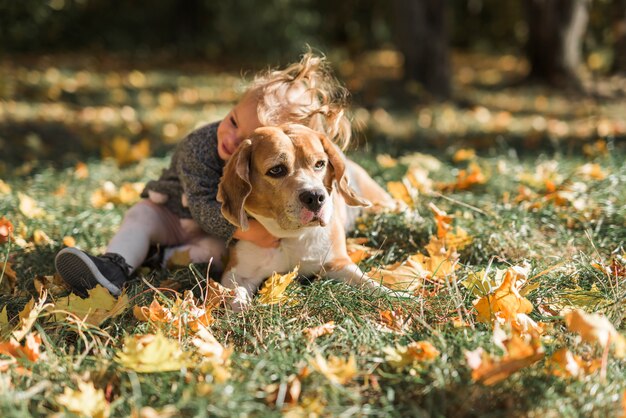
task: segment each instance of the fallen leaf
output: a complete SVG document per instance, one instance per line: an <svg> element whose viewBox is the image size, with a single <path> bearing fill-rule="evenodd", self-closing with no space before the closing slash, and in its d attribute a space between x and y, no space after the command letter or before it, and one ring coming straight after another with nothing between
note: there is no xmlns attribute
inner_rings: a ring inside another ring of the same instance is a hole
<svg viewBox="0 0 626 418"><path fill-rule="evenodd" d="M275 405L278 403L281 405L288 405L295 406L298 402L301 393L302 385L300 380L297 375L293 374L288 377L286 382L282 384L275 383L266 386L263 390L267 393L266 398L266 402L270 405ZM278 399L282 393L282 399Z"/></svg>
<svg viewBox="0 0 626 418"><path fill-rule="evenodd" d="M528 272L528 268L517 266L509 268L506 272L502 283L493 294L488 294L474 301L473 304L477 312L477 320L486 323L490 323L495 320L500 320L506 322L516 322L518 314L527 314L531 312L533 308L531 302L519 294L519 288L527 278Z"/></svg>
<svg viewBox="0 0 626 418"><path fill-rule="evenodd" d="M57 403L66 408L68 412L81 416L87 416L95 418L105 418L109 417L110 411L110 406L105 397L104 390L94 388L93 382L88 382L78 381L78 389L75 390L65 386L64 393L56 397Z"/></svg>
<svg viewBox="0 0 626 418"><path fill-rule="evenodd" d="M394 310L385 310L379 311L379 317L382 324L387 330L394 332L403 334L407 332L412 324L412 321L407 318L402 309L399 308Z"/></svg>
<svg viewBox="0 0 626 418"><path fill-rule="evenodd" d="M210 278L209 277L206 284L207 286L205 292L205 300L204 302L206 306L215 307L222 306L226 304L230 300L235 297L235 290L227 288L222 285L218 282Z"/></svg>
<svg viewBox="0 0 626 418"><path fill-rule="evenodd" d="M14 295L16 291L17 281L17 273L13 270L11 262L0 263L0 294Z"/></svg>
<svg viewBox="0 0 626 418"><path fill-rule="evenodd" d="M476 158L476 152L474 149L470 149L462 148L463 149L459 149L453 154L452 159L452 161L457 163L460 162L471 160L475 158Z"/></svg>
<svg viewBox="0 0 626 418"><path fill-rule="evenodd" d="M377 163L383 168L392 168L397 166L398 162L397 160L393 158L388 154L377 154L376 159Z"/></svg>
<svg viewBox="0 0 626 418"><path fill-rule="evenodd" d="M615 351L615 356L619 358L626 356L626 338L619 334L611 323L606 317L595 314L588 314L579 309L563 313L568 330L579 334L582 340L589 343L598 343L603 349L607 349L611 344Z"/></svg>
<svg viewBox="0 0 626 418"><path fill-rule="evenodd" d="M74 177L78 179L85 179L89 177L89 170L87 165L83 162L78 162L75 167L74 170Z"/></svg>
<svg viewBox="0 0 626 418"><path fill-rule="evenodd" d="M321 336L331 334L333 333L336 326L333 320L329 322L315 327L310 327L303 330L303 332L309 341L310 343Z"/></svg>
<svg viewBox="0 0 626 418"><path fill-rule="evenodd" d="M585 180L602 180L606 178L607 174L598 163L588 163L581 166L576 170L576 174L580 176Z"/></svg>
<svg viewBox="0 0 626 418"><path fill-rule="evenodd" d="M425 248L428 254L428 257L420 253L411 256L408 261L412 265L422 271L422 276L426 279L444 282L454 277L456 271L459 267L458 262L459 256L454 247L446 247L444 240L432 237L430 241Z"/></svg>
<svg viewBox="0 0 626 418"><path fill-rule="evenodd" d="M3 244L7 242L13 238L13 232L14 228L11 222L3 216L0 219L0 244Z"/></svg>
<svg viewBox="0 0 626 418"><path fill-rule="evenodd" d="M0 312L0 330L5 326L6 326L9 324L7 311L7 305L5 305Z"/></svg>
<svg viewBox="0 0 626 418"><path fill-rule="evenodd" d="M283 275L276 273L272 274L272 276L266 280L259 292L259 303L266 304L277 304L285 302L289 298L285 293L287 288L298 275L298 266L291 272Z"/></svg>
<svg viewBox="0 0 626 418"><path fill-rule="evenodd" d="M415 366L421 363L430 362L439 356L439 352L429 341L416 341L418 342L413 342L406 346L386 347L382 350L386 353L386 362L398 370L406 368L409 366Z"/></svg>
<svg viewBox="0 0 626 418"><path fill-rule="evenodd" d="M22 346L15 338L11 337L9 341L0 342L0 353L13 358L14 359L26 359L31 362L36 362L43 356L40 350L42 341L40 336L36 333L29 333L26 337ZM2 365L0 365L0 370L2 370Z"/></svg>
<svg viewBox="0 0 626 418"><path fill-rule="evenodd" d="M416 192L413 188L408 185L403 181L392 181L387 183L387 189L390 195L395 199L403 202L407 204L413 206L417 198Z"/></svg>
<svg viewBox="0 0 626 418"><path fill-rule="evenodd" d="M28 334L39 316L43 312L54 305L46 302L47 296L47 292L44 290L40 295L36 303L32 297L25 307L18 314L20 321L17 328L12 332L12 337L16 339L19 342Z"/></svg>
<svg viewBox="0 0 626 418"><path fill-rule="evenodd" d="M173 371L177 371L189 365L188 354L183 352L178 342L167 338L160 332L156 334L150 334L130 336L125 338L124 346L122 352L117 353L115 360L122 366L140 373L147 373Z"/></svg>
<svg viewBox="0 0 626 418"><path fill-rule="evenodd" d="M399 262L386 266L374 268L368 272L368 276L389 288L395 290L408 291L406 292L414 293L422 286L425 273L420 269L416 268L415 264L408 261L403 262Z"/></svg>
<svg viewBox="0 0 626 418"><path fill-rule="evenodd" d="M495 270L490 270L489 273L484 270L469 273L466 280L461 281L461 284L467 289L471 291L474 296L482 297L495 291L502 283L506 269L500 269L496 268Z"/></svg>
<svg viewBox="0 0 626 418"><path fill-rule="evenodd" d="M50 295L56 296L63 294L72 290L63 279L56 273L51 276L36 276L33 283L36 290L40 295L45 289Z"/></svg>
<svg viewBox="0 0 626 418"><path fill-rule="evenodd" d="M85 323L97 326L106 320L113 317L120 315L128 305L128 296L124 293L116 298L105 288L98 284L95 288L88 290L88 297L84 299L73 293L66 297L55 299L55 311L54 316L57 321L63 320L69 315L73 315Z"/></svg>
<svg viewBox="0 0 626 418"><path fill-rule="evenodd" d="M581 357L570 352L567 348L563 347L553 353L551 357L547 360L546 365L549 374L563 378L578 378L592 373L601 368L601 360L597 359L589 361L585 361Z"/></svg>
<svg viewBox="0 0 626 418"><path fill-rule="evenodd" d="M537 336L533 336L529 338L524 338L514 333L513 336L503 342L505 350L505 355L500 358L495 358L487 353L480 347L473 351L466 351L465 355L468 366L472 369L472 378L473 380L489 386L497 383L507 378L513 373L538 361L544 356L544 351Z"/></svg>
<svg viewBox="0 0 626 418"><path fill-rule="evenodd" d="M18 191L19 209L22 214L28 218L40 218L44 217L46 213L43 209L39 207L37 202L32 198L25 194Z"/></svg>
<svg viewBox="0 0 626 418"><path fill-rule="evenodd" d="M33 241L36 245L40 246L47 245L54 245L55 243L44 231L40 229L36 229L33 233Z"/></svg>
<svg viewBox="0 0 626 418"><path fill-rule="evenodd" d="M12 190L9 184L0 179L0 195L4 195L9 194L13 191Z"/></svg>
<svg viewBox="0 0 626 418"><path fill-rule="evenodd" d="M230 378L230 357L233 352L233 348L226 348L221 344L217 340L209 330L205 327L200 327L191 341L196 348L196 352L201 356L201 362L200 367L204 373L211 373L217 383L222 383Z"/></svg>
<svg viewBox="0 0 626 418"><path fill-rule="evenodd" d="M326 377L331 383L339 385L344 385L350 382L357 375L356 363L355 359L352 355L347 359L331 356L327 360L318 353L317 353L314 359L310 360L309 362L314 369Z"/></svg>
<svg viewBox="0 0 626 418"><path fill-rule="evenodd" d="M62 241L63 245L67 247L75 247L76 245L76 241L73 237L69 236L65 236Z"/></svg>
<svg viewBox="0 0 626 418"><path fill-rule="evenodd" d="M366 259L382 254L382 250L375 249L361 244L361 240L354 238L348 238L346 241L346 247L348 255L353 262L357 264Z"/></svg>

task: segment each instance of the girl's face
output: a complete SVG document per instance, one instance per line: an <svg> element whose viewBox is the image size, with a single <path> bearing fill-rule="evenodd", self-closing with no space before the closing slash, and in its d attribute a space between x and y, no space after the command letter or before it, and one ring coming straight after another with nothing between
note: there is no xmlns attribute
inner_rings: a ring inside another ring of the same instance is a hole
<svg viewBox="0 0 626 418"><path fill-rule="evenodd" d="M255 129L261 126L257 112L257 101L254 94L247 93L226 116L220 123L217 130L217 139L218 155L222 160L227 161L237 148L239 144L253 133Z"/></svg>

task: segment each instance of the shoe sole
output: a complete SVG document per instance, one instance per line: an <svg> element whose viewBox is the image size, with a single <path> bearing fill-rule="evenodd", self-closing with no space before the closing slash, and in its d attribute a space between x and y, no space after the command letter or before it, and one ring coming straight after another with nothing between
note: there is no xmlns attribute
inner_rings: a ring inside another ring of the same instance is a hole
<svg viewBox="0 0 626 418"><path fill-rule="evenodd" d="M93 261L83 252L74 248L70 247L60 250L55 259L55 266L62 279L74 289L85 294L90 289L100 284L110 291L113 295L118 296L121 294L121 289L112 283L104 276L100 272Z"/></svg>

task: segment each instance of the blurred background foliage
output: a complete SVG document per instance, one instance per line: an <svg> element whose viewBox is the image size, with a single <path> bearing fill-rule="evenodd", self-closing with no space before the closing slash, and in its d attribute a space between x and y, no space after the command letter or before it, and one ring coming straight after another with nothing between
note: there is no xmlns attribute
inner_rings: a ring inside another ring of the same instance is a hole
<svg viewBox="0 0 626 418"><path fill-rule="evenodd" d="M394 22L389 0L238 0L224 1L202 0L48 0L1 0L0 5L0 48L5 52L30 52L79 49L129 51L137 53L168 50L177 54L216 59L282 61L301 53L303 44L307 43L323 50L342 47L351 54L394 44ZM451 46L460 49L517 53L522 51L529 34L522 0L449 0L448 4L450 39ZM615 0L596 0L591 3L589 29L583 46L588 53L593 50L610 51L615 40L613 32Z"/></svg>
<svg viewBox="0 0 626 418"><path fill-rule="evenodd" d="M124 155L138 143L152 155L163 155L196 126L222 118L236 101L244 82L255 70L295 62L308 46L327 54L340 79L353 95L352 114L356 130L364 134L371 151L397 154L411 149L445 149L465 145L480 148L512 146L521 151L543 148L581 150L583 141L602 140L619 147L626 136L626 0L252 0L0 0L0 143L0 175L7 166L41 160L71 164L86 157Z"/></svg>

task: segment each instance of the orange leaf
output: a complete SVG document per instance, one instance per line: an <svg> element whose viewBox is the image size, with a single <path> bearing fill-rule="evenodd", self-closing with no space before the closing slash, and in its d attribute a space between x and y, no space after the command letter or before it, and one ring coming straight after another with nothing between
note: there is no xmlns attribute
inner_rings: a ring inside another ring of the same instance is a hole
<svg viewBox="0 0 626 418"><path fill-rule="evenodd" d="M465 353L467 363L472 370L472 379L487 385L493 385L507 378L513 373L538 361L544 356L544 351L537 336L531 336L530 342L515 333L510 339L504 341L504 345L506 353L502 358L495 358L488 354L480 347L473 351L469 351Z"/></svg>
<svg viewBox="0 0 626 418"><path fill-rule="evenodd" d="M507 322L517 321L517 315L521 313L526 314L531 312L533 308L531 302L519 294L519 287L521 287L521 282L526 279L528 273L526 269L516 266L508 269L500 286L493 294L488 294L473 302L475 308L477 312L477 320L486 323L491 323L495 318Z"/></svg>
<svg viewBox="0 0 626 418"><path fill-rule="evenodd" d="M13 227L12 223L3 216L0 219L0 244L6 243L10 238L12 240L14 227Z"/></svg>

